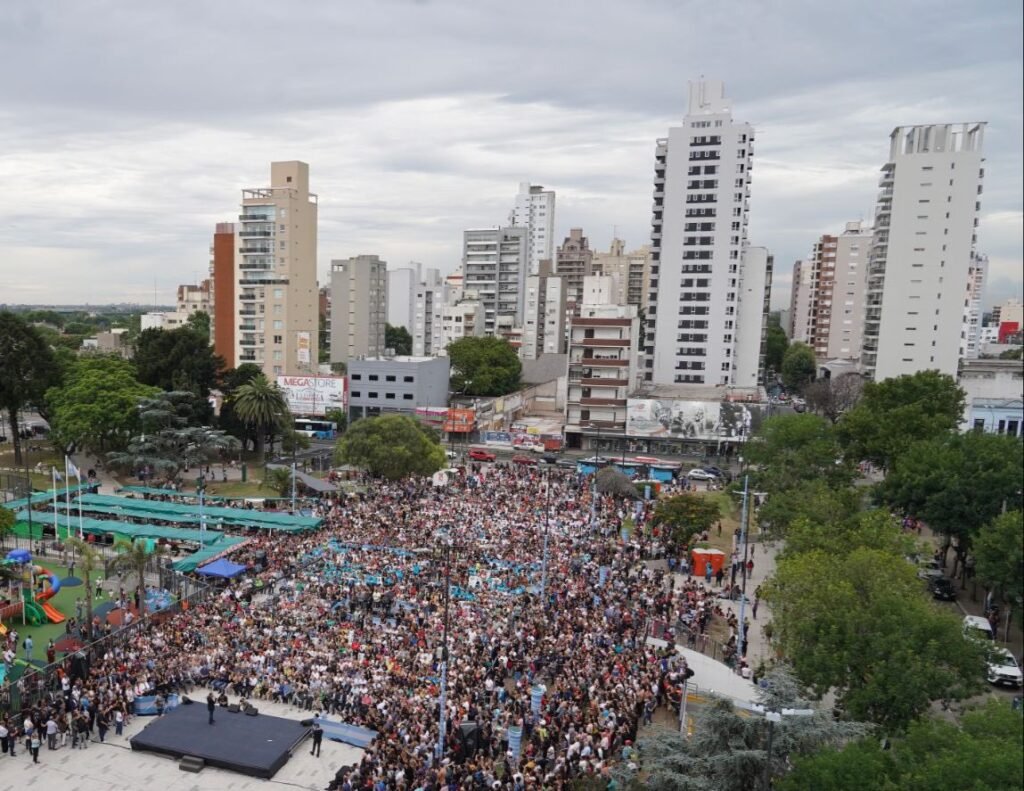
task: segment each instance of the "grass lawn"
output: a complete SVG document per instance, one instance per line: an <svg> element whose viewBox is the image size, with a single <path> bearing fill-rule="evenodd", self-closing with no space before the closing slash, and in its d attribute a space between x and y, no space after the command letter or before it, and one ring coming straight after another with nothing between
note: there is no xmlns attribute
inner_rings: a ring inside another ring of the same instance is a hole
<svg viewBox="0 0 1024 791"><path fill-rule="evenodd" d="M262 484L263 470L250 470L250 480L244 483L239 481L213 482L207 484L207 494L212 495L223 496L235 498L244 498L277 497L281 496L277 490Z"/></svg>

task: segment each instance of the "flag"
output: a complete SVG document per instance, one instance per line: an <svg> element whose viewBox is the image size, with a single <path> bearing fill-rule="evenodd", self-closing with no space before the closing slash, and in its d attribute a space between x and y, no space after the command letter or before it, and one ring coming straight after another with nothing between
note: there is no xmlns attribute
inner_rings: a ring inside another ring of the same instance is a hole
<svg viewBox="0 0 1024 791"><path fill-rule="evenodd" d="M74 463L74 462L67 458L67 465L69 481L72 476L76 478L81 482L81 473Z"/></svg>

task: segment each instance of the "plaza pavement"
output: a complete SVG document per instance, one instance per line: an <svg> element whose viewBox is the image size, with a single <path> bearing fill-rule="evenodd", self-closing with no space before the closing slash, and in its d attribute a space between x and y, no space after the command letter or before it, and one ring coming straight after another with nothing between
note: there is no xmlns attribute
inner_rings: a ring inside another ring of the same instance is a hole
<svg viewBox="0 0 1024 791"><path fill-rule="evenodd" d="M295 789L325 789L339 767L358 762L364 752L360 749L324 739L320 758L310 756L311 738L304 740L289 760L273 779L267 780L209 767L196 774L180 772L175 759L153 753L132 751L127 740L153 721L153 717L136 717L121 737L114 736L112 729L103 745L94 739L86 750L74 750L69 746L51 752L44 746L40 749L39 764L34 765L23 741L15 758L0 754L0 791L24 791L29 788L44 791L252 791L276 787ZM260 713L300 720L312 716L307 710L266 701L253 701ZM211 738L216 738L216 724L210 727ZM206 693L197 689L194 697L202 698Z"/></svg>

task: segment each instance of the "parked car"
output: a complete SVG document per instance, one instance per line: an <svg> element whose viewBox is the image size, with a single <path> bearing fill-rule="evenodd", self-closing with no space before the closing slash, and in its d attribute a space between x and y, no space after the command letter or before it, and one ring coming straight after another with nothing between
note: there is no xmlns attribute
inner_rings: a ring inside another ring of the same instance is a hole
<svg viewBox="0 0 1024 791"><path fill-rule="evenodd" d="M537 459L534 457L523 455L516 455L512 457L511 462L518 465L533 465L537 464Z"/></svg>
<svg viewBox="0 0 1024 791"><path fill-rule="evenodd" d="M947 601L955 601L957 594L956 587L952 580L945 577L937 577L931 579L928 587L935 599Z"/></svg>
<svg viewBox="0 0 1024 791"><path fill-rule="evenodd" d="M991 642L994 638L992 627L987 618L980 616L972 615L968 615L963 618L962 626L963 634L967 637L980 640L987 642Z"/></svg>
<svg viewBox="0 0 1024 791"><path fill-rule="evenodd" d="M691 480L701 480L708 481L717 479L717 476L703 469L697 468L690 470L685 476Z"/></svg>
<svg viewBox="0 0 1024 791"><path fill-rule="evenodd" d="M541 462L552 465L559 463L559 457L557 453L551 452L546 452L541 458ZM575 466L575 462L572 462L572 466Z"/></svg>
<svg viewBox="0 0 1024 791"><path fill-rule="evenodd" d="M469 458L475 461L492 462L496 461L496 455L492 452L483 449L476 448L469 450Z"/></svg>
<svg viewBox="0 0 1024 791"><path fill-rule="evenodd" d="M990 684L1011 686L1019 688L1024 684L1024 675L1018 662L1011 652L1007 648L998 647L993 649L987 664L987 679Z"/></svg>
<svg viewBox="0 0 1024 791"><path fill-rule="evenodd" d="M457 459L459 455L454 451L450 450L446 450L445 453L446 457L450 460Z"/></svg>
<svg viewBox="0 0 1024 791"><path fill-rule="evenodd" d="M559 467L575 469L577 468L577 463L575 459L567 458L559 458L556 463Z"/></svg>
<svg viewBox="0 0 1024 791"><path fill-rule="evenodd" d="M917 573L918 578L930 582L930 581L944 576L943 570L939 561L932 559L920 563Z"/></svg>
<svg viewBox="0 0 1024 791"><path fill-rule="evenodd" d="M719 478L727 478L727 473L721 469L715 466L705 466L701 469Z"/></svg>

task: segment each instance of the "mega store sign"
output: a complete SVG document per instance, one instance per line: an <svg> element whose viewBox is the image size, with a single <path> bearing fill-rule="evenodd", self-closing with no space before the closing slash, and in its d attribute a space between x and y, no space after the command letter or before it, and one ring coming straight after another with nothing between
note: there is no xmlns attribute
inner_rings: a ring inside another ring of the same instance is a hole
<svg viewBox="0 0 1024 791"><path fill-rule="evenodd" d="M324 416L327 410L347 408L346 377L277 376L277 384L284 394L290 410L294 415L307 416Z"/></svg>

